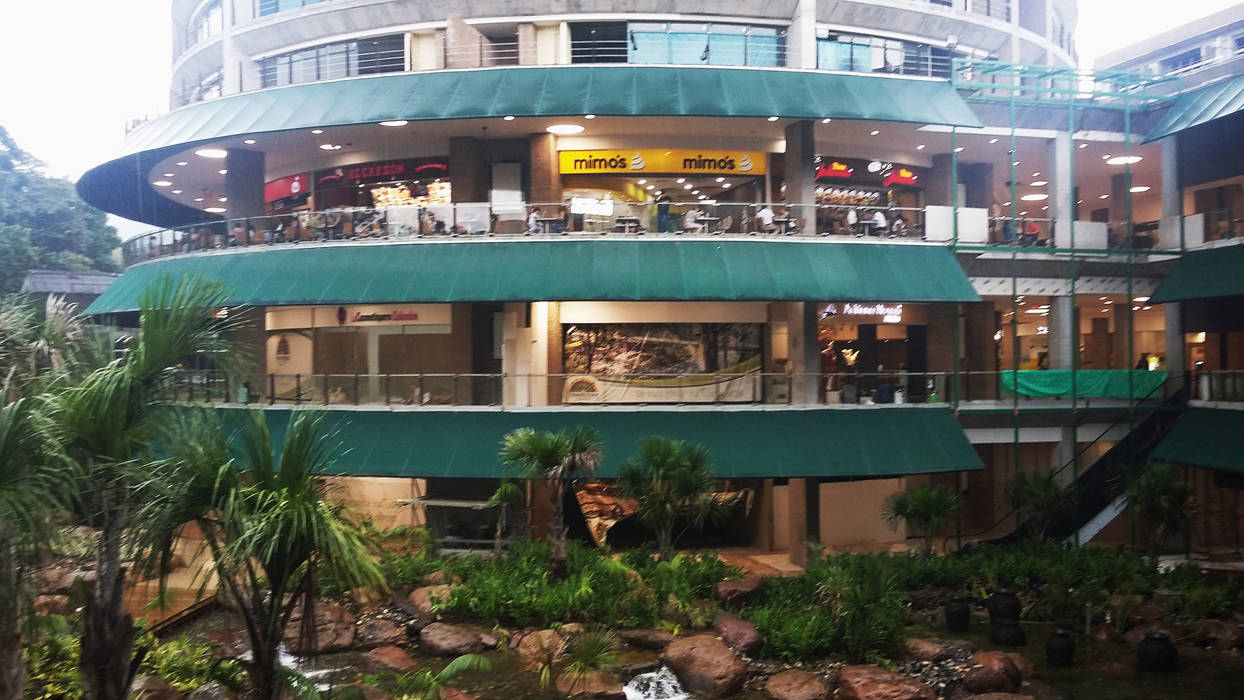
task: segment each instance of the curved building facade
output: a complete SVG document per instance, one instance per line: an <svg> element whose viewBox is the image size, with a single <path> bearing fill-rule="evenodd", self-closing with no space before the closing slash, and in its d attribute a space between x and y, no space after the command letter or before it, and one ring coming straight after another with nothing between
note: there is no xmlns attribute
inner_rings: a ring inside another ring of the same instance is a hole
<svg viewBox="0 0 1244 700"><path fill-rule="evenodd" d="M899 540L877 516L884 497L911 483L934 480L961 491L969 505L963 531L985 533L1000 520L999 488L1017 467L1086 473L1181 376L1191 352L1169 311L1144 302L1180 252L1198 242L1181 215L1172 146L1141 142L1173 98L1149 93L1159 78L1116 75L1090 86L1074 66L1075 3L1069 0L826 0L634 2L516 0L463 3L469 14L447 14L443 3L384 0L174 0L173 111L131 131L125 152L83 175L78 190L92 205L160 228L125 243L126 273L89 310L128 319L146 286L162 276L198 274L223 281L234 294L224 314L240 320L256 368L248 377L225 379L205 365L185 373L181 398L268 407L276 420L298 404L325 407L351 448L342 464L349 495L383 522L426 521L445 537L472 539L455 505L487 499L497 475L496 444L511 428L597 426L607 439L606 480L642 436L657 433L708 443L728 488L750 495L721 542L802 552L805 538L833 544ZM1081 535L1088 518L1066 524L1068 537Z"/></svg>

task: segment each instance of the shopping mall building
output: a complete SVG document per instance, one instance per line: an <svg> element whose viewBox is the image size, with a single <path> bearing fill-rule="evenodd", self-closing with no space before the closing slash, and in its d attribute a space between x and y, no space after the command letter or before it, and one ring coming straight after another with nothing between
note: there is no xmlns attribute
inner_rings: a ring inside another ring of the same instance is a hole
<svg viewBox="0 0 1244 700"><path fill-rule="evenodd" d="M802 554L805 539L838 547L887 545L905 538L881 522L882 500L911 484L933 481L960 492L966 507L951 536L1006 536L1017 524L1001 493L1017 470L1051 470L1082 487L1079 511L1055 528L1067 539L1128 541L1131 529L1105 487L1128 465L1159 457L1184 463L1201 502L1193 547L1239 547L1244 408L1244 306L1244 222L1244 81L1237 75L1191 90L1185 74L1074 70L1075 0L490 1L459 5L470 16L446 15L446 3L385 0L174 0L173 111L133 128L125 153L83 175L78 190L89 203L159 229L124 244L126 272L88 311L130 325L143 288L164 275L199 274L223 281L234 294L226 313L253 350L253 375L228 383L206 366L183 373L183 399L263 407L279 425L297 405L325 409L347 450L339 462L343 495L383 524L425 522L450 540L487 539L492 515L480 509L503 472L496 455L501 436L517 427L558 430L591 424L606 436L605 480L652 433L706 443L738 506L736 521L702 541ZM604 483L585 484L577 496L597 536L623 512ZM622 523L607 538L624 545L635 528Z"/></svg>

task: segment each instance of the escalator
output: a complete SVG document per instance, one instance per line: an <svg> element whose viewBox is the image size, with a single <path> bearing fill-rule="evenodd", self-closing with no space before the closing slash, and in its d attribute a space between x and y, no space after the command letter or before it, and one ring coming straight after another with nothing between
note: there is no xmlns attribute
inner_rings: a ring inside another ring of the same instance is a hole
<svg viewBox="0 0 1244 700"><path fill-rule="evenodd" d="M1085 542L1095 535L1121 512L1124 506L1121 490L1123 478L1133 466L1143 464L1182 413L1187 401L1187 391L1181 388L1157 407L1129 433L1079 474L1073 483L1076 494L1074 505L1068 512L1051 523L1045 531L1048 538L1058 541L1074 541ZM1010 533L990 541L999 544L1023 540L1032 529L1026 520ZM1070 462L1058 468L1056 474L1072 469Z"/></svg>

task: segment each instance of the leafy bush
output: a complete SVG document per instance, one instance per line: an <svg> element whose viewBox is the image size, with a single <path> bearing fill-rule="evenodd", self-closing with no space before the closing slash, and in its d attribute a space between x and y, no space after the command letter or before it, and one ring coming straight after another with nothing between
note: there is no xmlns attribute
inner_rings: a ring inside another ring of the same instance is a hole
<svg viewBox="0 0 1244 700"><path fill-rule="evenodd" d="M823 606L809 604L815 599L816 581L805 575L800 577L773 579L767 585L765 603L746 607L741 612L742 617L755 625L763 640L761 656L780 658L787 661L804 661L824 656L832 652L836 631L830 611Z"/></svg>
<svg viewBox="0 0 1244 700"><path fill-rule="evenodd" d="M243 676L241 667L234 660L223 660L215 657L212 644L192 641L184 638L176 638L150 649L140 669L139 674L159 677L181 690L189 692L209 683L219 683L232 690L239 691L243 685Z"/></svg>
<svg viewBox="0 0 1244 700"><path fill-rule="evenodd" d="M829 608L836 628L836 644L852 661L878 662L891 658L901 651L905 637L905 616L907 601L893 566L879 557L840 557L829 560L822 566L812 566L808 574L819 579L817 595Z"/></svg>
<svg viewBox="0 0 1244 700"><path fill-rule="evenodd" d="M427 576L441 569L444 564L443 560L423 550L412 553L384 550L381 554L379 566L387 584L391 589L395 589L421 585Z"/></svg>
<svg viewBox="0 0 1244 700"><path fill-rule="evenodd" d="M78 668L80 646L78 638L71 635L59 634L47 637L36 644L29 644L22 650L28 671L25 696L29 698L62 698L66 700L76 700L84 695Z"/></svg>

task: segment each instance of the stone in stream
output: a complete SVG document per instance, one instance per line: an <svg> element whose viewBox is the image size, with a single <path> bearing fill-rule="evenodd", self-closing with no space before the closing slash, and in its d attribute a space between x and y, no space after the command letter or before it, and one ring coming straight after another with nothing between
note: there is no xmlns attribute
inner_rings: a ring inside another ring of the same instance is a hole
<svg viewBox="0 0 1244 700"><path fill-rule="evenodd" d="M362 624L357 634L357 646L365 648L404 644L408 641L406 631L404 627L390 620L379 618L372 618Z"/></svg>
<svg viewBox="0 0 1244 700"><path fill-rule="evenodd" d="M808 672L794 669L781 672L770 677L765 684L764 690L768 697L774 700L828 700L831 696L829 684L819 676Z"/></svg>
<svg viewBox="0 0 1244 700"><path fill-rule="evenodd" d="M420 632L420 643L424 650L435 655L446 656L457 656L468 653L475 653L482 652L485 648L479 629L465 625L459 625L439 622L430 624Z"/></svg>
<svg viewBox="0 0 1244 700"><path fill-rule="evenodd" d="M234 692L220 683L213 682L205 685L193 691L187 696L187 700L233 700L238 696Z"/></svg>
<svg viewBox="0 0 1244 700"><path fill-rule="evenodd" d="M710 635L703 634L674 640L663 652L662 659L675 673L687 691L705 698L722 698L739 692L746 678L746 667L722 641Z"/></svg>
<svg viewBox="0 0 1244 700"><path fill-rule="evenodd" d="M1023 679L1025 674L1016 661L1016 657L1022 660L1024 667L1028 669L1027 675L1031 675L1032 664L1021 656L1012 652L988 651L975 654L971 659L983 667L1003 674L1011 685L1018 685Z"/></svg>
<svg viewBox="0 0 1244 700"><path fill-rule="evenodd" d="M295 609L286 627L283 640L288 651L296 655L312 655L347 649L354 645L356 617L347 609L339 605L317 599L312 609L313 615L312 626L314 638L307 640L302 638L304 606L300 605Z"/></svg>
<svg viewBox="0 0 1244 700"><path fill-rule="evenodd" d="M600 670L581 673L564 672L557 677L555 684L557 691L568 698L576 698L582 700L625 700L626 696L620 678L615 674Z"/></svg>
<svg viewBox="0 0 1244 700"><path fill-rule="evenodd" d="M133 682L128 696L129 700L182 700L187 695L161 678L150 676L145 676L137 679Z"/></svg>
<svg viewBox="0 0 1244 700"><path fill-rule="evenodd" d="M963 677L963 687L970 692L978 694L985 693L1008 692L1014 689L1014 685L1006 673L997 667L979 666L968 670Z"/></svg>
<svg viewBox="0 0 1244 700"><path fill-rule="evenodd" d="M839 674L838 698L842 700L936 700L936 696L932 688L912 678L883 669L875 665L859 665L844 667Z"/></svg>
<svg viewBox="0 0 1244 700"><path fill-rule="evenodd" d="M906 640L905 649L908 658L917 661L939 662L947 659L950 655L949 648L942 642L934 639L918 638L913 637Z"/></svg>
<svg viewBox="0 0 1244 700"><path fill-rule="evenodd" d="M420 616L431 617L435 615L433 598L442 603L447 601L453 589L452 586L441 584L439 585L426 586L414 589L409 595L408 599Z"/></svg>
<svg viewBox="0 0 1244 700"><path fill-rule="evenodd" d="M360 662L365 667L377 670L403 672L413 669L416 665L413 659L397 646L382 646L368 652L361 657Z"/></svg>
<svg viewBox="0 0 1244 700"><path fill-rule="evenodd" d="M714 622L714 628L722 639L727 644L738 651L749 656L753 655L760 649L763 638L754 625L724 611L718 613Z"/></svg>
<svg viewBox="0 0 1244 700"><path fill-rule="evenodd" d="M675 639L674 635L667 631L652 629L626 629L617 631L617 636L624 642L636 647L657 651L662 651Z"/></svg>
<svg viewBox="0 0 1244 700"><path fill-rule="evenodd" d="M524 668L535 669L542 663L559 657L565 651L565 640L557 631L550 629L534 631L524 635L517 645L517 654L520 662Z"/></svg>

